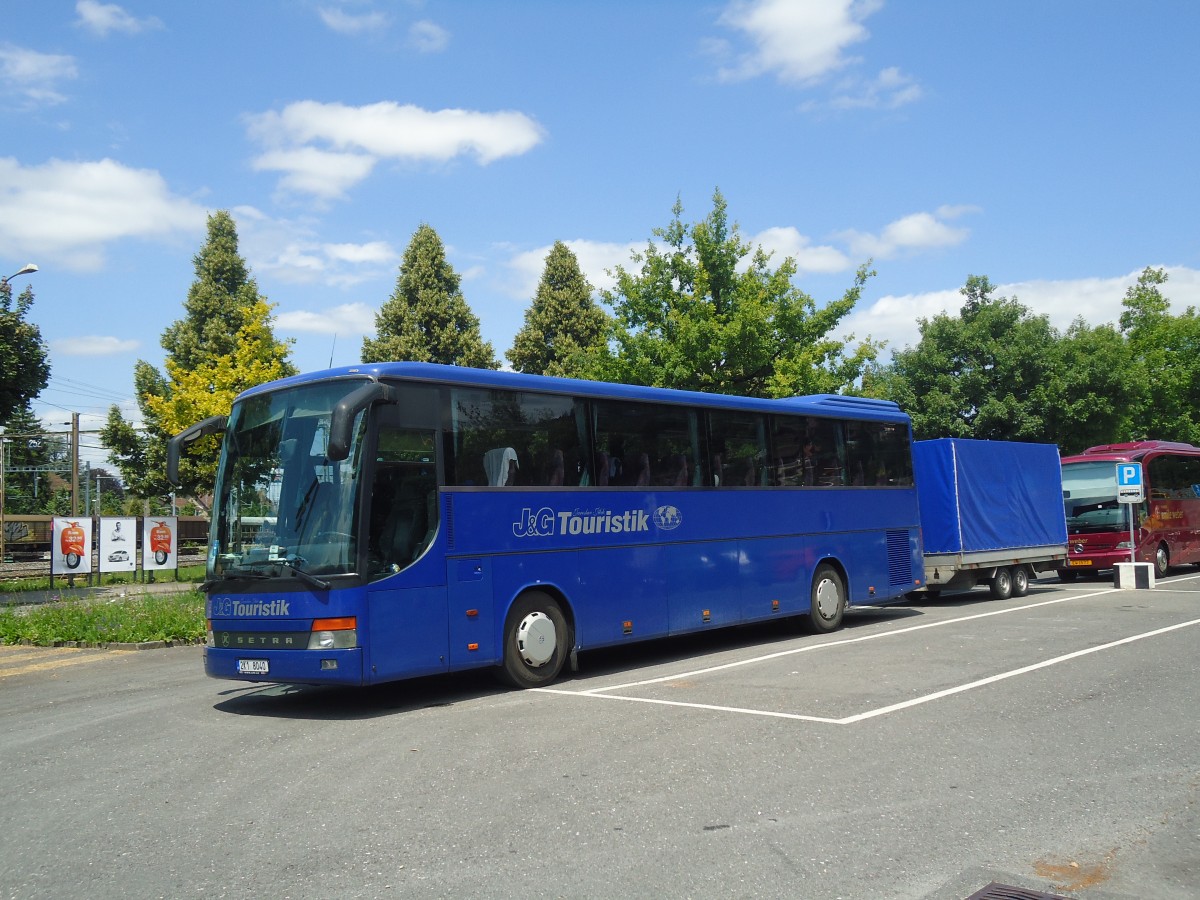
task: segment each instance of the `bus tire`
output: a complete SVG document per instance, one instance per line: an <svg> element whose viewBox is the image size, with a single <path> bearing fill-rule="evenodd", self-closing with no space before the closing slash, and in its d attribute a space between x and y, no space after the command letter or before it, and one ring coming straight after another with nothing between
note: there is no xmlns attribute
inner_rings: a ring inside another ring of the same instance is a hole
<svg viewBox="0 0 1200 900"><path fill-rule="evenodd" d="M990 588L991 597L998 600L1004 600L1008 599L1013 595L1014 585L1012 570L1006 567L999 567L991 579Z"/></svg>
<svg viewBox="0 0 1200 900"><path fill-rule="evenodd" d="M502 674L505 680L514 686L522 689L542 686L551 683L560 673L571 651L572 637L566 618L557 602L547 594L539 591L530 591L517 598L508 615L505 626Z"/></svg>
<svg viewBox="0 0 1200 900"><path fill-rule="evenodd" d="M1023 565L1013 566L1011 571L1012 575L1012 595L1016 597L1024 597L1029 593L1030 585L1030 579L1029 570Z"/></svg>
<svg viewBox="0 0 1200 900"><path fill-rule="evenodd" d="M836 630L841 626L846 606L846 594L843 580L835 567L827 563L822 563L816 569L811 587L809 619L812 629L818 633L828 633Z"/></svg>
<svg viewBox="0 0 1200 900"><path fill-rule="evenodd" d="M1170 562L1169 549L1165 543L1160 543L1156 550L1154 560L1155 576L1160 579L1165 577L1168 573Z"/></svg>

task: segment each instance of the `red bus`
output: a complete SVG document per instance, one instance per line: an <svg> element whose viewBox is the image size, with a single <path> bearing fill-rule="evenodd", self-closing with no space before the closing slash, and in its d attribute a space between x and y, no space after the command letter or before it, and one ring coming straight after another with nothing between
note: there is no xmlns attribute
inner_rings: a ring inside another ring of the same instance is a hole
<svg viewBox="0 0 1200 900"><path fill-rule="evenodd" d="M1200 448L1189 444L1158 441L1142 441L1097 446L1062 460L1062 476L1068 535L1067 568L1058 570L1062 580L1073 580L1078 574L1112 570L1117 563L1131 561L1131 531L1128 505L1117 502L1116 465L1127 462L1141 462L1146 501L1135 506L1136 561L1153 563L1157 578L1165 575L1171 565L1200 564Z"/></svg>

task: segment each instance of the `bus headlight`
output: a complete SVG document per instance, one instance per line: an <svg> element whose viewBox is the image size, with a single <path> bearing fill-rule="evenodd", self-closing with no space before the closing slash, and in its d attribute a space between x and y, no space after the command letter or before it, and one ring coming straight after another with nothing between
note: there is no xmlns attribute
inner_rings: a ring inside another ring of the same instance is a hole
<svg viewBox="0 0 1200 900"><path fill-rule="evenodd" d="M1123 541L1115 544L1115 549L1120 550L1124 550L1128 551L1133 549L1133 544L1129 541Z"/></svg>
<svg viewBox="0 0 1200 900"><path fill-rule="evenodd" d="M313 622L307 649L313 650L351 649L357 646L356 616L324 619L317 619Z"/></svg>

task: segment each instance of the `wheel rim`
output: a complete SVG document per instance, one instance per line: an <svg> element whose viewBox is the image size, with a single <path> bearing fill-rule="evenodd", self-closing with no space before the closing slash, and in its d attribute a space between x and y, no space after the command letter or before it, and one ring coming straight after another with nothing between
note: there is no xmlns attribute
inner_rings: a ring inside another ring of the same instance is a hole
<svg viewBox="0 0 1200 900"><path fill-rule="evenodd" d="M534 611L525 616L519 624L516 635L517 647L521 657L528 666L535 667L543 666L552 659L557 648L557 636L553 621L541 611Z"/></svg>
<svg viewBox="0 0 1200 900"><path fill-rule="evenodd" d="M840 605L840 592L836 583L831 579L825 578L820 581L817 587L815 596L816 600L816 607L819 614L823 619L829 620L835 617Z"/></svg>
<svg viewBox="0 0 1200 900"><path fill-rule="evenodd" d="M1028 588L1029 582L1027 573L1022 570L1016 570L1013 574L1014 590L1022 592Z"/></svg>
<svg viewBox="0 0 1200 900"><path fill-rule="evenodd" d="M1156 568L1159 575L1165 574L1169 567L1169 556L1167 548L1162 544L1157 548L1156 555Z"/></svg>

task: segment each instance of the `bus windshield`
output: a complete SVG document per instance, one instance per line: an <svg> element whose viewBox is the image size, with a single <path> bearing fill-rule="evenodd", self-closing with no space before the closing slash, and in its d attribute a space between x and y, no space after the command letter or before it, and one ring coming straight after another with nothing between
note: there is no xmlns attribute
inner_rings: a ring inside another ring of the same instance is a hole
<svg viewBox="0 0 1200 900"><path fill-rule="evenodd" d="M365 415L360 411L354 423L349 455L345 460L331 461L327 454L330 422L334 405L361 382L339 380L284 389L245 398L234 406L226 432L223 461L218 473L214 499L214 525L208 560L208 579L244 576L296 578L322 586L320 576L352 574L357 564L356 520Z"/></svg>
<svg viewBox="0 0 1200 900"><path fill-rule="evenodd" d="M1069 530L1073 534L1091 532L1106 532L1127 529L1127 516L1117 500L1116 467L1112 461L1098 462L1071 463L1063 466L1062 477L1066 517Z"/></svg>

